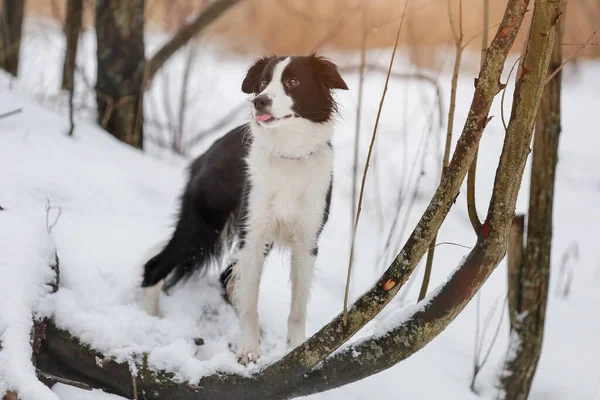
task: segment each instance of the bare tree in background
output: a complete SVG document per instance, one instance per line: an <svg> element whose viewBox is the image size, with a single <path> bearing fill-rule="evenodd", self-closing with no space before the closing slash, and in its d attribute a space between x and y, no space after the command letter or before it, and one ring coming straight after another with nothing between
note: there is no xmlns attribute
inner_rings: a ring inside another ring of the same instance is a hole
<svg viewBox="0 0 600 400"><path fill-rule="evenodd" d="M209 5L191 21L180 28L153 56L146 61L144 51L144 0L96 0L97 66L98 75L96 86L96 93L99 124L120 140L138 148L143 148L143 106L144 92L151 82L154 76L176 52L240 0L217 0Z"/></svg>
<svg viewBox="0 0 600 400"><path fill-rule="evenodd" d="M511 332L505 371L502 378L502 386L505 398L512 400L523 400L527 399L541 352L543 339L550 271L553 212L554 189L559 140L561 129L561 83L562 39L564 28L564 16L562 16L547 75L553 78L546 84L537 115L533 148L527 233L524 244L524 226L525 217L522 215L514 217L509 244L508 274L508 290L510 325Z"/></svg>
<svg viewBox="0 0 600 400"><path fill-rule="evenodd" d="M136 125L138 118L143 121L143 115L137 112L141 107L143 92L142 88L145 59L144 32L144 6L145 0L96 0L97 62L97 71L96 94L99 124L110 133L120 140L137 148L143 148L143 122L137 130Z"/></svg>
<svg viewBox="0 0 600 400"><path fill-rule="evenodd" d="M16 77L18 74L18 70L24 13L25 0L3 0L0 12L0 67Z"/></svg>
<svg viewBox="0 0 600 400"><path fill-rule="evenodd" d="M76 65L76 59L79 37L82 28L83 12L83 0L67 0L66 15L64 26L64 31L66 38L66 49L62 75L62 82L61 86L63 90L73 91L74 82L74 76Z"/></svg>

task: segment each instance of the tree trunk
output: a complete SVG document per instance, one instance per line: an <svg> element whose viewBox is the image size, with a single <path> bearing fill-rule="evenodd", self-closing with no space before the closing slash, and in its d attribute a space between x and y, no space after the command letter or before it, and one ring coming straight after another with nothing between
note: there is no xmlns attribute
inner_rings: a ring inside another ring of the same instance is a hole
<svg viewBox="0 0 600 400"><path fill-rule="evenodd" d="M144 6L145 0L96 0L97 72L96 93L99 124L118 139L137 148L143 148L143 92L142 83L145 64L144 31Z"/></svg>
<svg viewBox="0 0 600 400"><path fill-rule="evenodd" d="M541 352L542 347L549 281L552 229L552 217L555 176L561 121L560 101L561 89L561 74L560 72L546 85L537 114L533 150L528 222L525 248L523 248L523 220L520 221L521 237L514 241L512 253L519 256L509 260L509 309L511 332L506 369L502 379L502 384L506 399L525 400L528 396ZM557 35L548 72L548 76L555 72L562 63L561 43L564 23L561 22Z"/></svg>
<svg viewBox="0 0 600 400"><path fill-rule="evenodd" d="M18 69L24 12L25 0L16 1L14 0L3 0L2 6L0 10L0 67L16 77L18 74Z"/></svg>
<svg viewBox="0 0 600 400"><path fill-rule="evenodd" d="M66 38L66 48L65 57L63 65L62 84L61 86L63 90L73 90L73 85L79 36L82 27L83 9L83 0L67 0L66 17L64 27L64 31Z"/></svg>

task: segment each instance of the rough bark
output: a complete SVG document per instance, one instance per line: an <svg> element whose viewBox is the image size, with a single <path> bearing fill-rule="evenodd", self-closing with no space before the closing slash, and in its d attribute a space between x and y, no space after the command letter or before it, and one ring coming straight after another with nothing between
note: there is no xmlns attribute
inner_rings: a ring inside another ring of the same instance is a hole
<svg viewBox="0 0 600 400"><path fill-rule="evenodd" d="M552 218L555 176L561 123L560 99L561 91L561 75L560 70L545 87L537 115L533 148L532 166L527 231L525 247L522 251L522 257L514 263L513 270L509 269L509 314L511 318L511 338L506 368L502 381L502 385L506 399L525 400L528 396L541 352L544 333L544 325L549 284L552 231ZM563 23L559 23L560 27L552 53L551 60L547 75L551 75L560 67L562 60L561 43ZM547 10L549 17L558 14L563 6L560 0L549 5ZM536 32L547 32L543 28Z"/></svg>
<svg viewBox="0 0 600 400"><path fill-rule="evenodd" d="M524 237L525 215L518 215L513 218L509 240L507 261L508 283L508 306L509 310L516 310L517 308L518 290L523 257L524 245ZM511 329L515 326L516 317L516 313L512 312L509 312L510 325Z"/></svg>
<svg viewBox="0 0 600 400"><path fill-rule="evenodd" d="M454 202L468 169L471 164L484 128L488 120L488 114L494 97L501 90L500 77L506 58L521 24L529 2L525 0L510 0L507 5L506 12L497 32L487 52L486 60L480 72L476 85L470 110L462 132L449 165L443 171L441 181L423 216L409 237L400 253L372 288L357 300L348 310L348 324L343 324L341 313L302 345L291 352L281 360L264 371L283 380L292 379L315 366L350 338L387 305L405 283L426 251ZM323 338L328 338L326 343Z"/></svg>
<svg viewBox="0 0 600 400"><path fill-rule="evenodd" d="M96 93L99 124L118 139L137 148L143 148L143 110L141 106L143 98L142 82L145 63L144 36L144 6L145 0L131 0L127 1L113 0L96 0L97 62L97 72Z"/></svg>
<svg viewBox="0 0 600 400"><path fill-rule="evenodd" d="M36 369L38 377L42 383L50 387L52 383L56 383L56 380L52 380L44 377L45 373L39 370L37 363L37 358L43 340L46 338L45 333L46 324L51 321L47 318L43 318L33 322L34 323L30 333L30 341L32 349L32 364ZM46 283L48 291L48 293L54 293L58 290L60 281L60 274L59 259L57 254L55 254L54 261L50 266L54 273L53 280ZM3 395L3 400L18 400L18 393L13 391L5 393L0 393L0 395ZM0 350L2 350L2 342L0 339ZM3 210L1 206L0 210Z"/></svg>
<svg viewBox="0 0 600 400"><path fill-rule="evenodd" d="M174 385L167 380L159 384L155 379L144 381L145 369L141 365L142 379L138 381L137 388L151 398L177 394L181 398L287 398L333 388L365 377L389 367L417 351L443 330L464 307L505 254L509 230L517 195L504 199L505 193L516 194L519 188L539 97L533 96L536 85L541 86L542 74L536 74L536 69L547 68L543 61L538 66L532 65L532 73L523 76L519 84L511 121L497 174L488 218L479 233L478 243L465 262L442 289L436 292L424 307L419 309L402 324L387 334L344 349L326 360L317 369L312 368L350 336L350 329L357 329L376 314L393 296L408 277L423 254L451 205L471 163L479 139L486 122L491 101L500 89L499 77L507 54L527 6L519 0L509 3L506 18L488 51L488 58L478 80L472 108L452 161L444 171L444 177L426 213L399 257L371 291L361 298L350 311L349 330L340 325L340 316L301 346L276 364L249 378L232 375L210 376L202 379L198 386ZM74 340L67 337L62 346L46 347L53 361L79 362L87 357L79 357L74 361L68 348ZM98 374L95 358L88 354L90 372L85 375ZM128 383L114 384L112 391L124 393L129 391ZM66 366L71 369L86 371L82 366ZM124 383L130 379L110 378ZM102 372L98 379L107 379Z"/></svg>
<svg viewBox="0 0 600 400"><path fill-rule="evenodd" d="M83 0L67 0L66 15L64 26L64 31L66 39L66 46L65 57L63 65L62 82L61 86L63 90L73 90L73 85L79 36L82 27L83 11Z"/></svg>
<svg viewBox="0 0 600 400"><path fill-rule="evenodd" d="M0 10L0 67L12 75L16 77L18 73L21 40L25 1L3 0Z"/></svg>

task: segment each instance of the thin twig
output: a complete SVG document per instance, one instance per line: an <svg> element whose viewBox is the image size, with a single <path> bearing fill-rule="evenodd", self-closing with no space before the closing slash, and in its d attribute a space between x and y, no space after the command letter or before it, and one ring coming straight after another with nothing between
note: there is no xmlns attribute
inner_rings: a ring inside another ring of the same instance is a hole
<svg viewBox="0 0 600 400"><path fill-rule="evenodd" d="M0 119L6 118L20 113L22 112L22 108L19 108L0 114Z"/></svg>
<svg viewBox="0 0 600 400"><path fill-rule="evenodd" d="M231 122L233 118L247 108L247 102L243 102L234 108L224 115L216 122L208 128L201 131L195 136L187 141L184 147L186 150L196 145L202 141L205 137L211 134L216 132L224 127Z"/></svg>
<svg viewBox="0 0 600 400"><path fill-rule="evenodd" d="M506 90L508 83L513 72L518 63L521 59L521 57L520 57L515 60L509 72L506 83L502 91L503 92L501 98L501 118L505 131L507 130L507 125L504 114L504 102Z"/></svg>
<svg viewBox="0 0 600 400"><path fill-rule="evenodd" d="M177 130L173 134L173 150L178 154L183 154L183 137L184 133L187 107L188 101L188 90L190 85L189 81L198 46L193 41L188 44L188 52L184 67L182 78L182 83L180 95L180 100L178 114L178 123Z"/></svg>
<svg viewBox="0 0 600 400"><path fill-rule="evenodd" d="M478 216L476 204L476 175L478 155L478 150L477 150L467 176L467 209L469 218L475 234L479 233L481 227L481 223ZM483 24L481 50L480 67L482 69L488 44L489 22L489 9L490 5L489 0L483 0Z"/></svg>
<svg viewBox="0 0 600 400"><path fill-rule="evenodd" d="M353 225L356 211L358 170L360 138L360 132L361 114L363 93L366 58L366 47L368 31L366 16L366 2L363 2L362 17L362 22L363 24L360 59L360 63L358 69L359 78L358 91L358 97L356 109L356 113L353 164L351 210L351 225Z"/></svg>
<svg viewBox="0 0 600 400"><path fill-rule="evenodd" d="M93 390L93 388L87 384L82 382L72 380L60 377L49 373L36 368L36 372L37 376L43 379L48 380L55 383L60 383L71 386L81 389L89 391Z"/></svg>
<svg viewBox="0 0 600 400"><path fill-rule="evenodd" d="M596 34L597 32L600 28L599 28L592 32L592 33L588 39L583 43L579 49L578 49L564 60L561 64L553 73L548 76L543 85L547 85L565 66L571 59L584 49L593 38Z"/></svg>
<svg viewBox="0 0 600 400"><path fill-rule="evenodd" d="M50 224L49 215L51 210L56 207L53 206L48 198L46 198L46 227L48 232L51 233L52 230L55 225L58 221L60 217L62 212L62 208L61 207L57 207L57 214L53 222L51 223Z"/></svg>
<svg viewBox="0 0 600 400"><path fill-rule="evenodd" d="M479 332L480 328L480 324L481 292L478 292L476 296L476 304L475 333L474 352L473 369L473 373L470 387L471 391L477 394L474 387L477 374L478 374L479 358L479 343L478 345L480 334Z"/></svg>
<svg viewBox="0 0 600 400"><path fill-rule="evenodd" d="M375 123L363 174L359 198L354 225L352 242L350 252L346 285L344 297L343 314L343 325L347 325L347 311L349 290L354 252L356 237L356 233L361 211L365 185L369 164L371 158L380 118L390 78L394 60L398 45L401 31L404 21L404 19L409 0L406 0L403 12L397 33L389 65L385 83Z"/></svg>
<svg viewBox="0 0 600 400"><path fill-rule="evenodd" d="M74 76L71 76L71 82L69 82L69 95L68 99L69 111L69 127L68 136L73 136L74 130L75 129L74 122L74 104L73 106L75 87Z"/></svg>
<svg viewBox="0 0 600 400"><path fill-rule="evenodd" d="M139 399L138 396L137 382L137 378L135 374L132 374L132 378L133 394L133 400L137 400Z"/></svg>
<svg viewBox="0 0 600 400"><path fill-rule="evenodd" d="M462 4L462 0L459 0L459 31L457 34L452 15L451 6L451 0L448 0L448 16L452 32L455 42L456 53L451 86L451 95L448 116L448 121L444 154L442 162L442 171L449 163L452 141L454 116L455 116L457 86L460 67L463 51L463 42L464 36L462 24L463 13ZM436 247L437 233L431 241L427 255L426 264L422 283L418 299L420 301L425 298L427 291L431 275L433 261Z"/></svg>

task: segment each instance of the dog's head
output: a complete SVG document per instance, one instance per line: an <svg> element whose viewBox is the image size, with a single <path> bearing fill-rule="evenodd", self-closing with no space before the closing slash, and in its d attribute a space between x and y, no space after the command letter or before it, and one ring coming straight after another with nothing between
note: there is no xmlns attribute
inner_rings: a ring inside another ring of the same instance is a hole
<svg viewBox="0 0 600 400"><path fill-rule="evenodd" d="M242 92L249 94L254 94L253 103L253 116L259 125L265 127L277 127L292 123L299 118L316 123L321 123L329 121L336 110L336 105L331 92L336 89L348 89L335 64L325 58L314 55L307 56L278 57L274 56L260 58L250 67L242 84Z"/></svg>

